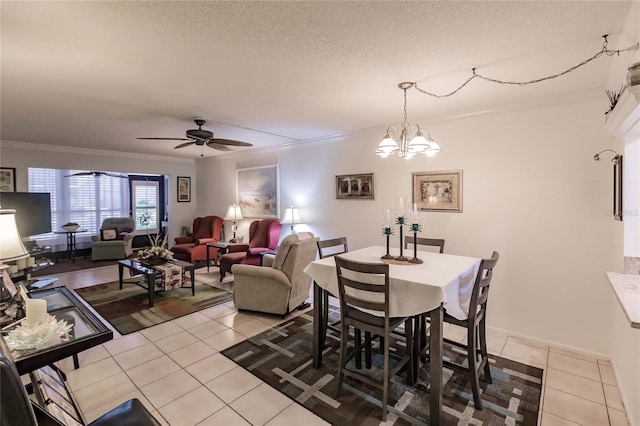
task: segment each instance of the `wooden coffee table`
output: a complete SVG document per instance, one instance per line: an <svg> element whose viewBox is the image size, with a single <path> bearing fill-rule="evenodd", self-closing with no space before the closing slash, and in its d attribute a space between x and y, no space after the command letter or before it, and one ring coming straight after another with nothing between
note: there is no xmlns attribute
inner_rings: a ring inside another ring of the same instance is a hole
<svg viewBox="0 0 640 426"><path fill-rule="evenodd" d="M124 268L129 269L132 275L141 274L145 276L145 280L146 286L139 282L130 282L148 290L149 307L154 307L155 283L157 278L162 277L162 272L156 269L152 266L146 265L140 262L136 259L125 259L118 262L119 268L119 288L123 289L123 282ZM182 267L183 272L188 271L190 276L192 295L195 295L195 268L194 264L174 259L169 262Z"/></svg>

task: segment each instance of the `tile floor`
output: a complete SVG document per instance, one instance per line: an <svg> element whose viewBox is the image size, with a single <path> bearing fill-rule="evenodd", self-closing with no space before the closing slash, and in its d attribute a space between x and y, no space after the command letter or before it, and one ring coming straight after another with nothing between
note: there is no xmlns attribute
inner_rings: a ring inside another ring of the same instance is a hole
<svg viewBox="0 0 640 426"><path fill-rule="evenodd" d="M163 425L318 425L327 423L261 381L218 352L281 322L278 317L238 312L231 301L157 326L124 336L114 332L114 340L79 354L81 368L74 370L70 359L59 362L60 367L67 372L68 382L87 421L91 421L122 402L134 397L140 399ZM628 425L610 362L541 345L534 342L490 331L488 339L490 352L525 363L545 368L542 410L539 420L541 426L572 425ZM117 267L103 267L58 275L58 285L65 285L71 289L112 281L117 277ZM220 285L216 268L208 275L204 267L196 272L200 281L230 288L229 277ZM445 326L445 335L464 341L466 332L454 326Z"/></svg>

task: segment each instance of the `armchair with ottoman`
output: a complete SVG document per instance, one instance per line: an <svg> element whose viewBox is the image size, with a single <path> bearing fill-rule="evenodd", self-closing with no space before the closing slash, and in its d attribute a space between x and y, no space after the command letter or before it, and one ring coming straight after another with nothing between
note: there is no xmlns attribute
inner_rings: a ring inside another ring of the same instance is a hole
<svg viewBox="0 0 640 426"><path fill-rule="evenodd" d="M264 219L251 222L249 229L249 244L233 244L228 246L227 253L223 255L220 260L220 281L222 281L226 273L231 273L233 265L237 264L256 265L260 265L260 254L269 251L274 251L277 247L282 226L278 219Z"/></svg>
<svg viewBox="0 0 640 426"><path fill-rule="evenodd" d="M220 241L223 224L223 219L217 216L207 216L203 217L198 217L194 219L192 231L192 235L179 237L175 238L175 244L170 250L174 253L173 258L191 263L195 263L199 261L206 261L207 257L207 243ZM217 249L210 247L212 257L217 265Z"/></svg>
<svg viewBox="0 0 640 426"><path fill-rule="evenodd" d="M309 296L312 279L303 272L304 268L316 258L318 238L309 232L288 235L282 242L276 254L271 267L240 264L233 265L234 283L233 297L237 309L255 311L276 314L283 316L296 309L306 301Z"/></svg>
<svg viewBox="0 0 640 426"><path fill-rule="evenodd" d="M92 235L92 242L91 257L93 261L100 260L125 259L133 253L132 242L134 237L135 221L131 218L105 218L101 226L100 235Z"/></svg>

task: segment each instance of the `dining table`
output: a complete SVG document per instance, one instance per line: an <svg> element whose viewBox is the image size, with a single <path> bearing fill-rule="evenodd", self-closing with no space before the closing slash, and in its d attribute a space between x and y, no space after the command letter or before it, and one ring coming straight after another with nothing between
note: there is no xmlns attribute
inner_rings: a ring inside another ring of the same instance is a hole
<svg viewBox="0 0 640 426"><path fill-rule="evenodd" d="M443 345L443 310L457 319L467 319L474 279L469 279L477 275L481 259L473 257L424 251L418 251L417 256L423 263L400 262L392 259L383 261L389 264L389 313L390 317L415 316L428 313L431 320L429 340L430 350L430 397L429 404L431 425L441 424L442 411ZM314 280L313 324L313 366L318 369L322 362L322 352L327 330L324 305L326 292L337 298L338 292L338 283L334 256L312 261L303 271ZM340 254L343 258L354 261L372 263L381 263L387 249L382 246L370 246ZM397 257L400 253L400 249L389 248L389 254Z"/></svg>

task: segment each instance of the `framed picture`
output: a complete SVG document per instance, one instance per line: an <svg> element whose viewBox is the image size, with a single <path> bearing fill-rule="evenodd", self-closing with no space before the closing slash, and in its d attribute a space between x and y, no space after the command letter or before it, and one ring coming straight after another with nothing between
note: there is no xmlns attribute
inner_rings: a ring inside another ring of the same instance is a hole
<svg viewBox="0 0 640 426"><path fill-rule="evenodd" d="M433 211L462 212L462 206L463 174L462 170L447 171L413 172L413 201L421 211Z"/></svg>
<svg viewBox="0 0 640 426"><path fill-rule="evenodd" d="M240 206L243 217L252 218L279 218L279 171L278 164L265 166L241 169L237 169L237 198L236 203Z"/></svg>
<svg viewBox="0 0 640 426"><path fill-rule="evenodd" d="M191 178L189 177L177 176L177 202L191 202Z"/></svg>
<svg viewBox="0 0 640 426"><path fill-rule="evenodd" d="M16 183L15 179L16 169L14 168L0 167L0 192L16 192Z"/></svg>
<svg viewBox="0 0 640 426"><path fill-rule="evenodd" d="M374 199L374 173L367 173L365 174L343 175L336 176L336 199Z"/></svg>
<svg viewBox="0 0 640 426"><path fill-rule="evenodd" d="M622 169L623 165L623 156L619 155L617 159L614 160L613 177L614 180L613 185L613 211L614 219L621 221L623 220L623 199L622 201L623 171Z"/></svg>

